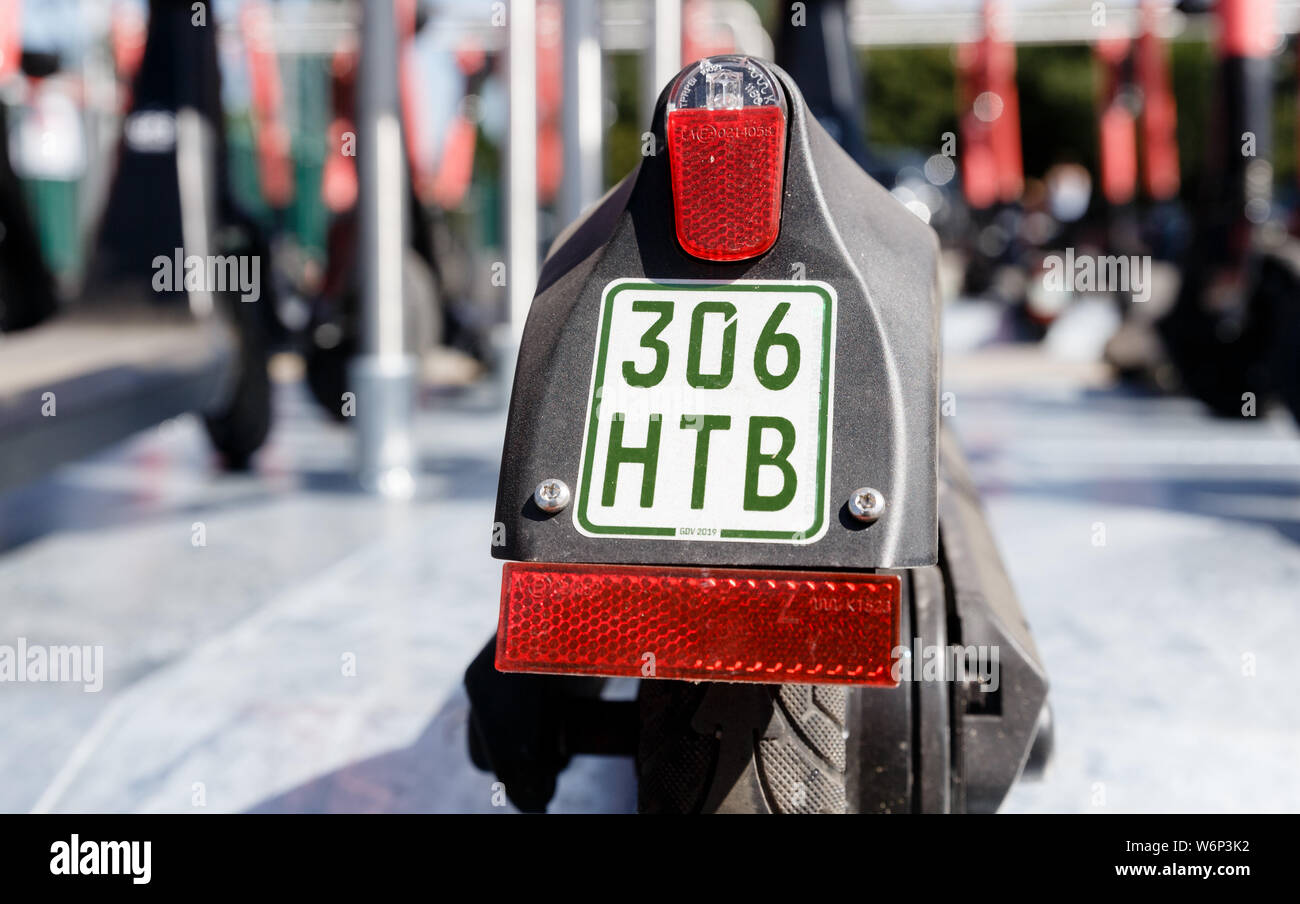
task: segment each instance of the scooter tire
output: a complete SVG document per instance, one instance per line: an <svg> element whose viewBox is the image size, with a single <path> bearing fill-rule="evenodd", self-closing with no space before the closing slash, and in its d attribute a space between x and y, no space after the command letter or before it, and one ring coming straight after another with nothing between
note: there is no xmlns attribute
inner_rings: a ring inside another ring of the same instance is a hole
<svg viewBox="0 0 1300 904"><path fill-rule="evenodd" d="M205 416L205 426L211 442L221 455L226 468L235 471L247 470L253 454L265 441L269 433L271 417L271 387L268 369L268 347L265 322L260 311L253 305L235 301L231 302L238 340L238 363L234 389L223 411Z"/></svg>
<svg viewBox="0 0 1300 904"><path fill-rule="evenodd" d="M356 290L350 290L340 303L347 316L336 323L342 336L336 344L326 347L317 344L313 339L305 353L306 381L312 396L334 421L344 423L349 419L344 410L343 396L350 386L349 367L359 348L359 298ZM417 253L408 249L403 258L403 299L407 353L420 359L442 342L441 301L434 278L427 264Z"/></svg>
<svg viewBox="0 0 1300 904"><path fill-rule="evenodd" d="M641 727L637 758L639 810L644 813L844 813L847 808L846 759L848 736L846 717L854 689L832 685L756 685L644 680L640 690Z"/></svg>

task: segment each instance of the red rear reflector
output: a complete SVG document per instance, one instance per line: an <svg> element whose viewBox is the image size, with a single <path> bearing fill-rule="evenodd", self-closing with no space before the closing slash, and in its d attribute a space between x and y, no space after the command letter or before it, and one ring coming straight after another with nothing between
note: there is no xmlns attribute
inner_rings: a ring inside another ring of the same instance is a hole
<svg viewBox="0 0 1300 904"><path fill-rule="evenodd" d="M670 95L666 126L677 238L685 251L695 257L717 261L734 261L754 257L768 250L778 238L782 205L786 134L784 101L774 76L761 64L742 56L725 56L702 60L679 76Z"/></svg>
<svg viewBox="0 0 1300 904"><path fill-rule="evenodd" d="M895 686L891 672L893 649L899 644L900 582L897 576L632 566L508 563L504 566L496 662L498 670L700 680Z"/></svg>

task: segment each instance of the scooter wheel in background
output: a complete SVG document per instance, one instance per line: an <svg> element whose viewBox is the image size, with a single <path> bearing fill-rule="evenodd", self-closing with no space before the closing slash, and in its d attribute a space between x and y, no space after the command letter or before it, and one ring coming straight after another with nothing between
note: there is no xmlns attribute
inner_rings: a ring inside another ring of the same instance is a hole
<svg viewBox="0 0 1300 904"><path fill-rule="evenodd" d="M264 442L269 432L271 413L271 388L269 376L266 325L260 310L254 305L226 299L233 307L233 314L238 336L238 370L234 390L225 410L217 414L205 416L205 424L210 440L223 458L225 466L232 470L246 470L253 454Z"/></svg>
<svg viewBox="0 0 1300 904"><path fill-rule="evenodd" d="M321 345L313 336L313 344L306 356L305 376L308 387L317 402L333 420L341 423L346 420L343 407L343 393L347 392L348 378L348 364L355 352L355 340L349 337L328 346ZM331 336L336 335L339 330L337 325L330 324Z"/></svg>
<svg viewBox="0 0 1300 904"><path fill-rule="evenodd" d="M335 421L346 422L342 399L349 386L349 365L359 348L358 335L360 317L358 293L352 289L341 299L342 322L334 320L314 323L309 329L310 344L306 353L306 380L313 397ZM442 341L442 313L435 281L427 263L413 250L407 249L403 263L403 295L405 319L405 351L421 359Z"/></svg>
<svg viewBox="0 0 1300 904"><path fill-rule="evenodd" d="M1265 257L1261 263L1258 293L1261 297L1260 305L1267 307L1271 324L1270 333L1273 339L1269 354L1269 366L1272 372L1272 381L1277 393L1296 419L1300 423L1300 242L1288 240L1284 245Z"/></svg>

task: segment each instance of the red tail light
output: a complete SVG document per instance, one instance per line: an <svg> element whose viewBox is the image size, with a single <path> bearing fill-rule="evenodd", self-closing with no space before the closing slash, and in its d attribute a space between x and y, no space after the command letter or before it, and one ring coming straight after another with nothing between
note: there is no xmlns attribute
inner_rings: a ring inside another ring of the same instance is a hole
<svg viewBox="0 0 1300 904"><path fill-rule="evenodd" d="M897 576L604 565L566 565L511 563L504 565L496 663L499 670L767 683L831 683L893 686L892 655L899 642L900 582Z"/></svg>
<svg viewBox="0 0 1300 904"><path fill-rule="evenodd" d="M666 127L677 237L684 250L698 258L717 261L743 260L763 253L775 243L780 228L786 136L786 105L774 75L763 66L748 57L729 55L702 60L682 74L674 84L668 104Z"/></svg>

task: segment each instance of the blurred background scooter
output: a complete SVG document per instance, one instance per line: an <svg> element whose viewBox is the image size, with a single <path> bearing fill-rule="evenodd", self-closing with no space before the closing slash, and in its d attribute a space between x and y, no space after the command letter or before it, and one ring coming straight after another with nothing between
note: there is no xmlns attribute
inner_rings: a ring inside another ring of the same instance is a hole
<svg viewBox="0 0 1300 904"><path fill-rule="evenodd" d="M422 105L410 57L412 41L429 20L415 0L404 0L397 9L400 34L400 91L407 178L407 247L402 260L407 352L427 363L432 352L442 344L456 350L480 368L491 362L489 333L497 318L474 300L469 267L470 255L460 236L450 228L444 211L461 203L472 176L476 129L474 104L489 73L487 56L471 44L463 47L456 60L465 80L464 102L448 128L440 168L432 170L420 148L415 118ZM333 215L327 235L325 273L302 344L308 385L321 406L339 421L345 418L341 397L347 391L349 362L357 355L360 326L360 272L356 255L358 222L355 135L356 48L349 43L335 51L331 75L332 122L329 128L330 148L322 180L322 196Z"/></svg>
<svg viewBox="0 0 1300 904"><path fill-rule="evenodd" d="M215 30L191 27L191 6L178 0L151 0L147 37L85 279L74 297L56 297L7 157L0 157L0 209L6 236L0 258L4 334L0 338L0 486L11 486L187 411L202 412L210 439L229 467L244 468L266 437L270 422L270 388L266 365L266 326L261 310L271 302L260 275L270 271L269 250L229 196ZM170 266L183 255L207 261L220 256L252 270L251 303L240 301L240 286L191 286L181 271L159 282L159 256ZM29 76L40 78L54 73L52 59L29 60Z"/></svg>
<svg viewBox="0 0 1300 904"><path fill-rule="evenodd" d="M1182 265L1181 284L1174 307L1155 324L1159 342L1143 344L1144 358L1117 361L1125 372L1138 371L1163 388L1183 388L1221 416L1253 415L1272 398L1282 398L1300 417L1300 247L1276 216L1273 195L1272 137L1273 57L1278 41L1272 0L1223 0L1214 7L1218 33L1214 107L1206 142L1208 158L1197 195L1192 240ZM1185 4L1189 12L1204 12L1203 4Z"/></svg>

